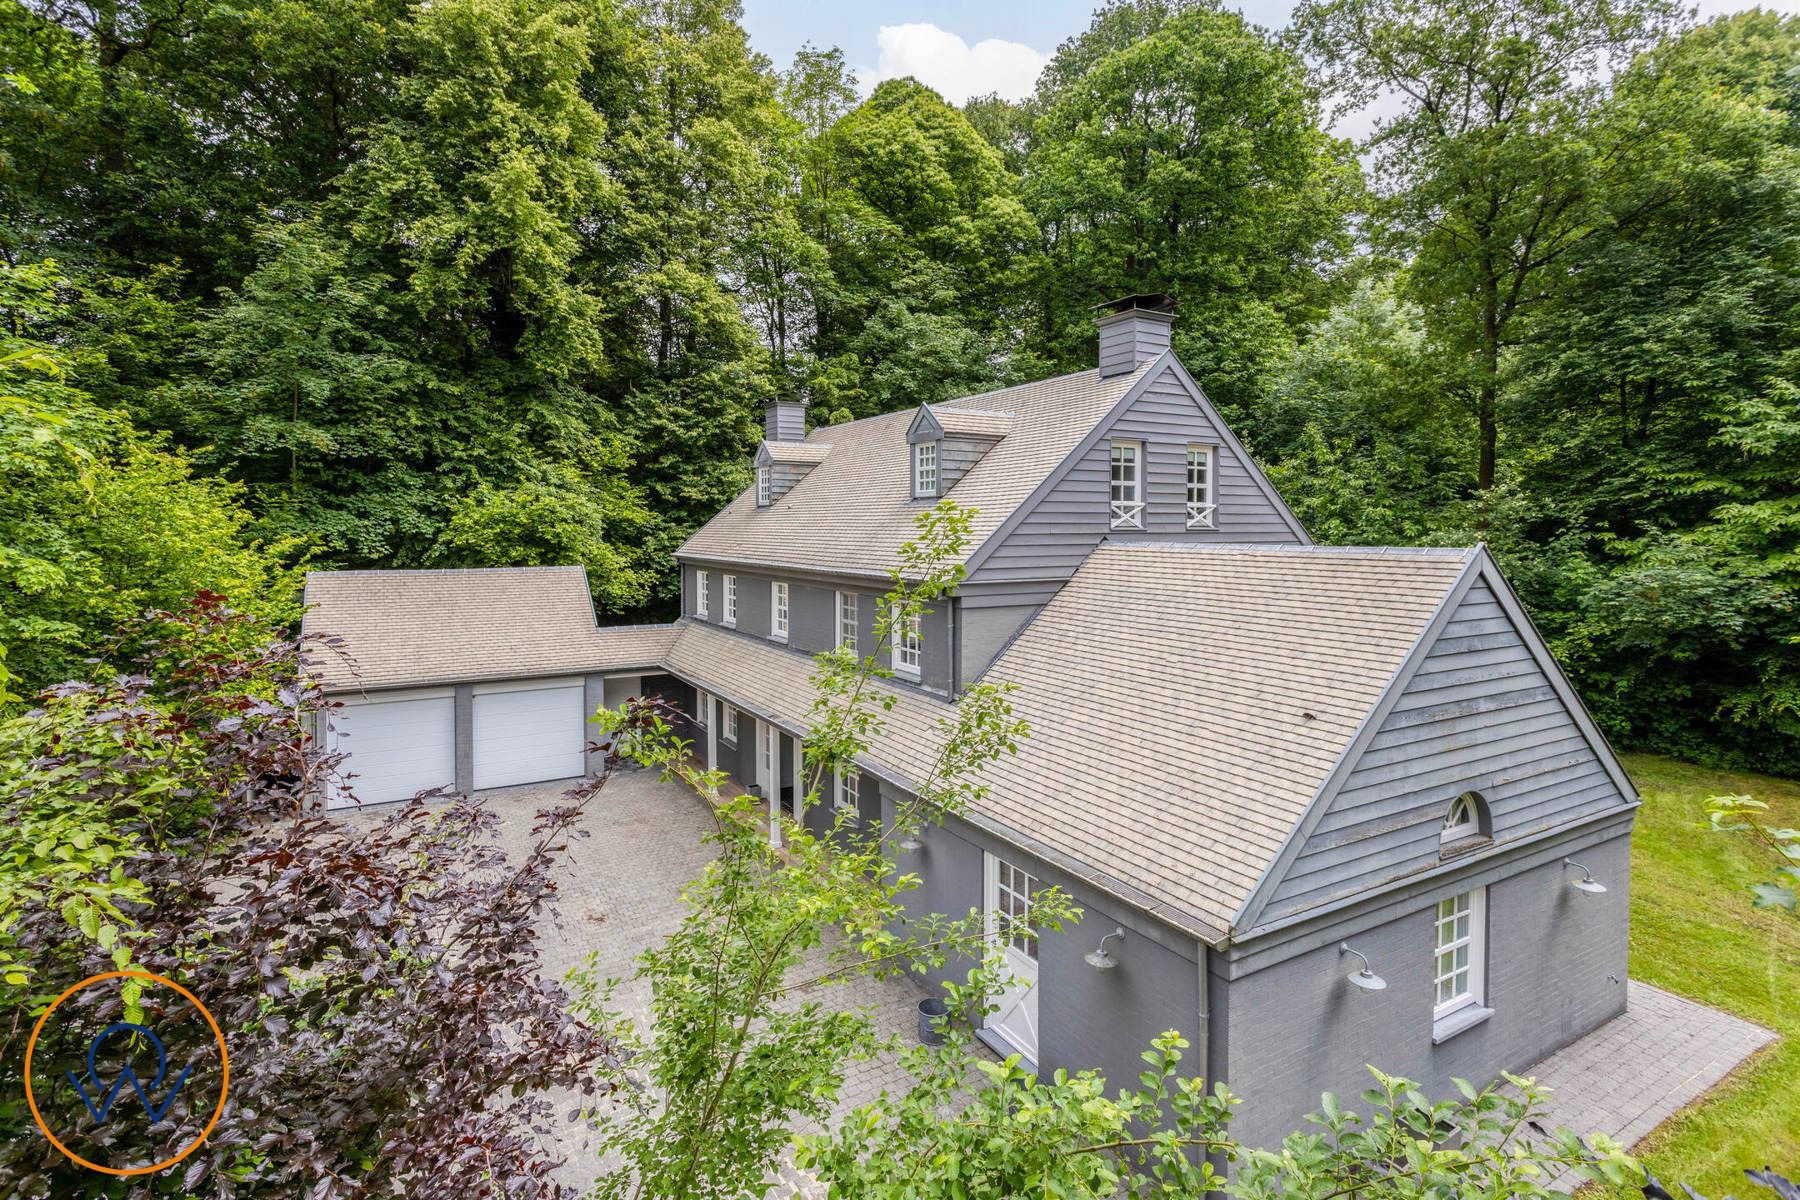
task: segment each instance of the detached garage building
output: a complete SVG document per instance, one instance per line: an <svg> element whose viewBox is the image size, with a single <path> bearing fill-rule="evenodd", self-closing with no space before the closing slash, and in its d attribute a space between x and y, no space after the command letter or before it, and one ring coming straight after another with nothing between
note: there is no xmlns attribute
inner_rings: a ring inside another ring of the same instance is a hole
<svg viewBox="0 0 1800 1200"><path fill-rule="evenodd" d="M631 695L660 694L684 701L681 686L659 669L677 631L673 625L598 628L583 567L575 566L449 570L312 572L307 578L302 632L339 639L335 646L311 646L307 659L335 702L323 736L328 749L345 753L347 783L323 797L328 808L394 802L440 786L462 793L580 776L595 765L588 744L598 735L589 719L602 706L615 706Z"/></svg>

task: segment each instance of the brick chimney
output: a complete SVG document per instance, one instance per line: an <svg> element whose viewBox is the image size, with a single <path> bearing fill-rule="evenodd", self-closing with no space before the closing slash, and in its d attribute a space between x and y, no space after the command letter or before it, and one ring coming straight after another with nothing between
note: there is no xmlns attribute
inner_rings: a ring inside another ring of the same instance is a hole
<svg viewBox="0 0 1800 1200"><path fill-rule="evenodd" d="M1137 294L1094 306L1098 331L1098 366L1102 378L1131 373L1169 348L1175 308L1174 298L1165 294Z"/></svg>
<svg viewBox="0 0 1800 1200"><path fill-rule="evenodd" d="M777 442L791 442L804 441L806 437L805 416L807 405L804 400L789 398L772 398L764 402L765 424L765 440Z"/></svg>

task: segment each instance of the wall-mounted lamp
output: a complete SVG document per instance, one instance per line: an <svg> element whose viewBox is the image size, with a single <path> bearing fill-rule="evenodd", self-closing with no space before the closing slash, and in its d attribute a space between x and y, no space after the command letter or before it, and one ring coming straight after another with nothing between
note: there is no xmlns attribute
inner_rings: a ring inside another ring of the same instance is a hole
<svg viewBox="0 0 1800 1200"><path fill-rule="evenodd" d="M1387 986L1386 981L1371 970L1368 958L1345 943L1340 943L1340 957L1345 954L1354 955L1362 962L1360 970L1351 972L1346 978L1359 989L1370 991L1384 990Z"/></svg>
<svg viewBox="0 0 1800 1200"><path fill-rule="evenodd" d="M1564 868L1573 868L1581 871L1583 875L1581 879L1573 881L1572 886L1578 890L1592 894L1601 894L1607 891L1607 887L1595 879L1591 871L1585 866L1566 857L1563 862Z"/></svg>
<svg viewBox="0 0 1800 1200"><path fill-rule="evenodd" d="M896 842L896 846L899 850L910 853L917 851L922 848L922 843L919 838L916 830L908 829L903 834Z"/></svg>
<svg viewBox="0 0 1800 1200"><path fill-rule="evenodd" d="M1118 960L1106 951L1106 943L1110 940L1116 938L1123 940L1125 935L1121 927L1103 936L1098 947L1093 951L1085 955L1085 961L1096 970L1103 971L1111 970L1118 965Z"/></svg>

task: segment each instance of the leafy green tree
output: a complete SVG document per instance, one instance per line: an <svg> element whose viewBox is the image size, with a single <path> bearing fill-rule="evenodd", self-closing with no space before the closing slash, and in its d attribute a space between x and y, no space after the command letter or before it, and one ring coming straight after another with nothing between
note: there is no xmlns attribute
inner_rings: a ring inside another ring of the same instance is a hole
<svg viewBox="0 0 1800 1200"><path fill-rule="evenodd" d="M523 0L463 0L418 10L397 34L411 63L385 119L370 131L367 153L346 169L336 193L299 222L264 229L259 268L206 320L201 336L202 383L170 391L164 407L194 441L209 436L213 461L251 484L264 528L316 537L332 560L345 565L542 562L548 554L589 565L597 596L616 609L643 600L644 587L627 554L606 541L605 517L628 531L641 522L615 417L592 392L608 369L601 291L584 264L584 228L618 215L622 194L598 163L604 122L581 92L600 32L589 8Z"/></svg>
<svg viewBox="0 0 1800 1200"><path fill-rule="evenodd" d="M593 11L585 6L529 0L453 0L418 9L402 34L414 68L399 86L394 115L371 132L369 151L343 177L326 219L345 225L351 246L379 257L443 363L468 368L477 361L500 383L524 390L598 369L604 361L597 325L603 308L597 291L575 268L583 247L579 227L617 215L620 191L598 162L606 124L581 93L597 33Z"/></svg>
<svg viewBox="0 0 1800 1200"><path fill-rule="evenodd" d="M1087 33L1061 46L1039 85L1037 123L1027 166L1027 194L1048 250L1040 283L1042 352L1068 369L1092 360L1091 306L1130 292L1170 292L1180 299L1175 341L1185 360L1227 407L1249 402L1295 343L1298 328L1314 316L1321 293L1319 270L1347 250L1345 213L1356 189L1356 169L1345 145L1322 132L1317 100L1300 60L1236 14L1205 3L1173 5L1148 0L1103 8Z"/></svg>
<svg viewBox="0 0 1800 1200"><path fill-rule="evenodd" d="M262 264L202 323L195 355L205 374L194 382L168 386L153 410L180 439L203 446L206 458L247 484L266 528L315 538L337 561L361 564L397 558L434 528L437 518L429 463L458 455L457 428L443 406L433 405L435 374L417 360L417 345L399 341L405 327L386 274L353 265L352 253L317 219L264 231Z"/></svg>
<svg viewBox="0 0 1800 1200"><path fill-rule="evenodd" d="M1474 482L1466 457L1469 419L1458 395L1444 388L1445 369L1418 307L1397 295L1392 280L1366 278L1339 301L1315 327L1248 417L1256 452L1271 462L1271 479L1315 538L1328 543L1417 544L1472 527L1475 518L1467 509Z"/></svg>
<svg viewBox="0 0 1800 1200"><path fill-rule="evenodd" d="M55 255L79 278L96 271L133 278L150 269L165 271L170 297L202 298L237 281L255 258L254 232L274 207L314 202L327 194L367 125L382 116L402 61L392 34L410 9L405 0L254 0L232 5L203 0L33 0L0 8L0 61L16 64L32 93L0 97L0 162L16 166L0 173L0 247L12 243L14 261Z"/></svg>
<svg viewBox="0 0 1800 1200"><path fill-rule="evenodd" d="M289 540L260 545L248 537L251 520L238 485L195 473L191 461L136 430L122 413L99 407L76 385L75 363L64 350L40 340L34 327L57 317L59 276L51 266L0 267L0 475L7 481L0 489L0 641L15 692L27 695L62 679L85 676L116 628L149 608L176 608L197 592L231 588L245 608L280 620L298 616L298 546Z"/></svg>
<svg viewBox="0 0 1800 1200"><path fill-rule="evenodd" d="M566 466L503 488L485 484L456 502L429 561L449 566L472 567L582 564L586 569L592 594L603 612L616 614L639 608L646 600L649 577L640 567L640 556L628 549L652 522L635 493L616 472L620 463L589 463L591 477ZM611 491L600 491L589 482L589 477L612 481Z"/></svg>
<svg viewBox="0 0 1800 1200"><path fill-rule="evenodd" d="M1800 538L1800 338L1800 160L1790 76L1800 56L1800 21L1756 11L1703 25L1648 52L1623 73L1598 118L1603 140L1632 146L1630 157L1596 192L1592 231L1570 250L1518 356L1514 405L1526 458L1522 484L1539 502L1535 536L1583 537L1607 574L1573 604L1539 608L1617 734L1634 743L1704 758L1725 755L1787 771L1800 764L1799 572L1792 569Z"/></svg>
<svg viewBox="0 0 1800 1200"><path fill-rule="evenodd" d="M832 275L831 316L821 329L818 356L860 370L858 417L979 390L1001 379L1023 312L1023 286L1036 242L1036 228L1001 157L960 112L915 80L888 80L834 125L828 140L835 199L826 218L832 225L827 247ZM907 384L929 376L932 385L923 393L905 390Z"/></svg>
<svg viewBox="0 0 1800 1200"><path fill-rule="evenodd" d="M1330 88L1352 108L1392 94L1400 111L1380 119L1366 147L1374 159L1380 228L1411 260L1409 276L1414 293L1463 363L1456 380L1474 400L1476 484L1483 492L1496 485L1502 398L1511 351L1523 337L1523 319L1567 266L1566 257L1592 230L1597 192L1637 151L1632 141L1591 137L1589 126L1605 97L1604 67L1619 65L1666 29L1674 10L1666 0L1525 0L1500 6L1417 5L1401 0L1304 0L1293 16L1299 41L1320 64Z"/></svg>
<svg viewBox="0 0 1800 1200"><path fill-rule="evenodd" d="M1017 178L1024 173L1035 113L1035 105L1029 100L1018 102L991 93L970 98L964 103L961 111L972 127L1000 153L1007 171Z"/></svg>
<svg viewBox="0 0 1800 1200"><path fill-rule="evenodd" d="M667 552L741 490L759 433L761 402L788 383L775 372L808 318L793 312L794 293L815 267L812 252L795 229L790 198L794 127L777 102L775 81L750 51L734 5L721 0L626 0L601 29L581 89L608 124L599 164L621 191L618 218L593 231L583 259L588 284L606 299L600 327L610 364L595 393L616 412L636 465L633 474L659 524L645 538L646 561L656 564L652 603L663 613L674 608L680 589ZM752 316L760 311L768 322L760 332Z"/></svg>

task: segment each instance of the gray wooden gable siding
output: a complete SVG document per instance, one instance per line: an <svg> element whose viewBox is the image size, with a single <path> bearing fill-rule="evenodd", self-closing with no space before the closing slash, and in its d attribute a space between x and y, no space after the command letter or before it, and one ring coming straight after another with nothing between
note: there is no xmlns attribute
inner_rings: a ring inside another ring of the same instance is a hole
<svg viewBox="0 0 1800 1200"><path fill-rule="evenodd" d="M1255 464L1245 462L1200 407L1173 369L1165 369L1122 411L1046 494L1011 528L996 535L1001 538L970 576L970 582L986 585L1022 580L1067 580L1101 538L1290 543L1302 541L1257 484ZM1110 443L1114 440L1140 441L1145 447L1145 527L1142 533L1110 529ZM1188 530L1186 522L1186 457L1189 444L1215 447L1215 529Z"/></svg>
<svg viewBox="0 0 1800 1200"><path fill-rule="evenodd" d="M1262 920L1289 915L1439 864L1441 825L1452 800L1466 790L1478 791L1488 803L1497 843L1575 821L1628 803L1483 578L1475 580L1274 891Z"/></svg>
<svg viewBox="0 0 1800 1200"><path fill-rule="evenodd" d="M771 499L778 499L783 496L804 478L816 464L803 464L775 462L770 467Z"/></svg>
<svg viewBox="0 0 1800 1200"><path fill-rule="evenodd" d="M949 491L996 443L998 439L947 435L939 439L939 494Z"/></svg>

